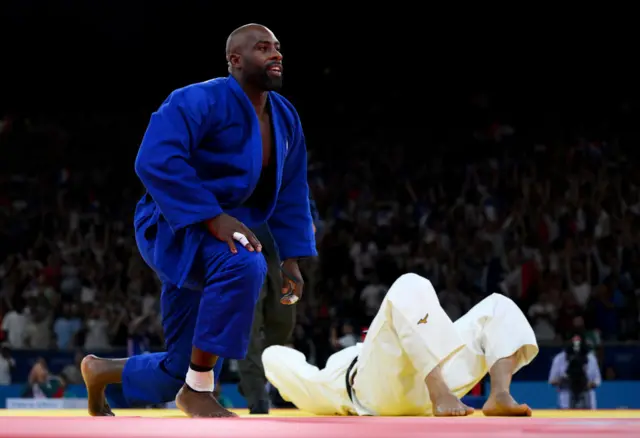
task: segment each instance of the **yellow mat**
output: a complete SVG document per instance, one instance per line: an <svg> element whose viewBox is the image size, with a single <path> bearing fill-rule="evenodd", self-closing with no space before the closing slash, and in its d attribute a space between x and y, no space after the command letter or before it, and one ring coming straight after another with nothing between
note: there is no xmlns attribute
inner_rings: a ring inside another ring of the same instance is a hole
<svg viewBox="0 0 640 438"><path fill-rule="evenodd" d="M534 410L533 415L538 418L640 418L640 410L606 410L584 411L540 410ZM71 417L89 415L83 410L20 410L0 409L0 417L19 416L27 417L52 416L62 416ZM155 417L185 417L179 410L154 409L140 410L128 410L114 410L114 413L118 416ZM269 417L313 417L313 415L295 409L291 410L272 410ZM250 416L247 410L237 409L233 411L241 416L245 416L251 418L260 418L265 416L256 415ZM478 418L483 416L481 412L477 412L473 415Z"/></svg>

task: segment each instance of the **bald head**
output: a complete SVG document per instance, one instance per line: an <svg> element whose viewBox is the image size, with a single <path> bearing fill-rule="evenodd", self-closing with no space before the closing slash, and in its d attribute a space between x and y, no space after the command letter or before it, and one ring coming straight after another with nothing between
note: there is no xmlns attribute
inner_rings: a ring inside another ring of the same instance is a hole
<svg viewBox="0 0 640 438"><path fill-rule="evenodd" d="M232 32L227 39L226 46L226 58L230 73L243 83L252 83L254 87L266 91L280 89L282 81L282 56L280 52L280 44L271 30L262 25L253 23L239 27Z"/></svg>
<svg viewBox="0 0 640 438"><path fill-rule="evenodd" d="M226 44L226 52L227 60L231 53L238 51L241 47L245 46L248 41L246 40L257 40L260 35L268 35L275 39L275 37L269 29L262 25L253 23L244 25L236 29L228 36Z"/></svg>

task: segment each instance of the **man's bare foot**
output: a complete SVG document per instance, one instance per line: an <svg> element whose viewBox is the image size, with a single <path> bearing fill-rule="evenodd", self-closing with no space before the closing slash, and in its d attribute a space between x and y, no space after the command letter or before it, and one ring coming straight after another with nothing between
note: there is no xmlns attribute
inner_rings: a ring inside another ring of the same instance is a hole
<svg viewBox="0 0 640 438"><path fill-rule="evenodd" d="M460 416L467 416L474 413L474 409L465 405L453 394L449 392L444 394L432 397L433 415L437 417Z"/></svg>
<svg viewBox="0 0 640 438"><path fill-rule="evenodd" d="M106 400L105 393L106 386L109 382L108 375L113 373L114 366L109 359L101 359L93 355L88 355L81 361L81 371L88 393L88 411L91 416L115 416Z"/></svg>
<svg viewBox="0 0 640 438"><path fill-rule="evenodd" d="M194 418L220 418L237 417L237 415L221 406L214 396L212 392L197 392L184 385L177 394L176 399L176 404L179 409L188 416Z"/></svg>
<svg viewBox="0 0 640 438"><path fill-rule="evenodd" d="M494 393L492 392L482 408L483 414L486 416L532 416L532 411L527 404L518 404L508 392L504 392Z"/></svg>
<svg viewBox="0 0 640 438"><path fill-rule="evenodd" d="M425 381L433 407L433 415L438 417L455 416L465 416L473 414L474 409L463 404L451 391L444 380L440 365L438 365L426 376Z"/></svg>

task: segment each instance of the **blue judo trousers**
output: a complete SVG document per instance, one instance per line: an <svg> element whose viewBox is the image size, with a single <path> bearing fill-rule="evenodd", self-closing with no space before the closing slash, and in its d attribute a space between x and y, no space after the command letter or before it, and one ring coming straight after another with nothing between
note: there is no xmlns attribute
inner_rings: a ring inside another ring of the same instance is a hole
<svg viewBox="0 0 640 438"><path fill-rule="evenodd" d="M266 225L270 228L282 259L317 256L310 212L306 148L300 120L293 106L281 95L270 91L268 99L274 137L275 194L262 208L251 207L245 204L257 186L262 170L262 140L258 118L250 100L232 76L191 85L174 91L151 117L136 160L136 172L147 191L137 206L134 221L137 242L141 255L162 281L161 310L166 347L166 352L129 357L123 370L121 391L116 387L106 389L112 407L130 407L172 402L183 384L190 362L192 346L220 357L213 372L219 376L223 358L244 359L249 344L255 306L267 271L263 254L248 251L238 244L238 254L231 254L227 244L210 235L201 223L222 213L232 215L250 228Z"/></svg>
<svg viewBox="0 0 640 438"><path fill-rule="evenodd" d="M242 332L251 326L255 304L266 273L266 264L262 255L238 248L238 254L232 256L226 243L211 238L204 241L202 259L209 261L207 272L212 273L207 281L213 290L195 290L164 283L161 295L161 311L167 352L138 355L129 358L124 369L122 387L124 400L118 400L108 391L109 401L114 400L114 407L134 407L173 401L178 391L184 383L184 378L189 367L192 345L209 352L215 351L220 356L214 369L214 376L220 376L224 357L239 358L248 345L243 345L248 336L233 335L232 330ZM202 299L208 293L215 294L215 299ZM237 340L238 346L233 343L225 345L226 340ZM199 317L208 321L199 321Z"/></svg>

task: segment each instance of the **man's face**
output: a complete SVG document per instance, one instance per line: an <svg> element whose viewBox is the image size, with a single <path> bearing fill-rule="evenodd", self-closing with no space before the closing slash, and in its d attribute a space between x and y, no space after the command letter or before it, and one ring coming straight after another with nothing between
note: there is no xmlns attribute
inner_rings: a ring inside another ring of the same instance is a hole
<svg viewBox="0 0 640 438"><path fill-rule="evenodd" d="M282 63L282 56L280 52L280 44L272 33L267 30L253 30L246 37L245 42L242 46L238 60L242 75L246 83L249 83L263 91L276 91L282 88L282 76L283 72Z"/></svg>

